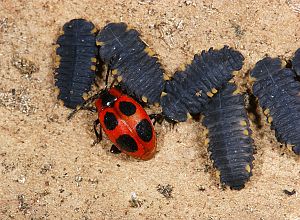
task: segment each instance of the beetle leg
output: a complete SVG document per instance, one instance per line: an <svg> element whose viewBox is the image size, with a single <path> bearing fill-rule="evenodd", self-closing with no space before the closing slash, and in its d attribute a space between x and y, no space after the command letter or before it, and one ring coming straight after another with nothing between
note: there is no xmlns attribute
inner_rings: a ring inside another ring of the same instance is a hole
<svg viewBox="0 0 300 220"><path fill-rule="evenodd" d="M95 134L97 138L96 143L99 143L102 139L102 130L100 125L100 132L97 131L97 127L100 123L99 119L98 119L94 121L94 128Z"/></svg>
<svg viewBox="0 0 300 220"><path fill-rule="evenodd" d="M95 113L97 112L97 108L93 106L87 106L81 109L86 110L88 110Z"/></svg>
<svg viewBox="0 0 300 220"><path fill-rule="evenodd" d="M170 128L174 129L175 125L176 123L177 125L177 122L169 118L162 113L158 113L160 114L150 114L149 116L151 120L154 119L153 124L154 126L157 121L159 124L163 124L161 123L165 120L171 124L173 126Z"/></svg>
<svg viewBox="0 0 300 220"><path fill-rule="evenodd" d="M157 121L160 125L162 123L165 118L164 117L162 113L158 113L160 114L150 114L149 116L151 120L154 119L153 124L154 125L155 125Z"/></svg>
<svg viewBox="0 0 300 220"><path fill-rule="evenodd" d="M110 150L111 153L115 154L119 154L122 152L114 145L113 144Z"/></svg>

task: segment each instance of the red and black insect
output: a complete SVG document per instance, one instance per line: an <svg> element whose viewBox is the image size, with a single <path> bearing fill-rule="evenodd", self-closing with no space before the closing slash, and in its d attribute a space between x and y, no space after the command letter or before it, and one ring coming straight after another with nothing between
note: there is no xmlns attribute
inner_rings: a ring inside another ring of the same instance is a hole
<svg viewBox="0 0 300 220"><path fill-rule="evenodd" d="M62 100L65 106L70 108L74 108L84 102L83 95L84 93L89 91L95 78L96 62L96 58L98 51L96 45L96 30L93 24L83 19L75 19L66 23L63 27L64 34L58 38L57 43L59 46L56 51L57 56L56 61L59 66L55 71L55 84L59 90L58 98Z"/></svg>
<svg viewBox="0 0 300 220"><path fill-rule="evenodd" d="M138 159L147 160L152 158L156 151L156 134L151 119L155 119L154 124L159 117L155 114L149 116L140 104L131 97L125 94L119 89L115 87L111 88L107 87L110 69L106 76L106 86L97 94L91 97L83 103L80 107L76 109L69 115L68 119L70 119L75 113L81 109L88 109L89 104L95 101L96 108L98 113L98 118L94 123L94 128L98 141L102 141L102 128L108 137L114 144L111 149L111 153L118 153L123 152ZM100 133L97 128L100 124Z"/></svg>
<svg viewBox="0 0 300 220"><path fill-rule="evenodd" d="M165 89L161 98L161 104L163 111L163 113L166 117L175 121L187 121L188 113L193 114L197 114L202 112L205 106L210 99L221 87L225 83L232 78L233 72L242 69L244 58L241 53L226 46L219 50L213 50L212 48L207 51L203 51L200 55L196 54L191 64L186 66L185 71L177 71L173 76L172 80L166 81Z"/></svg>
<svg viewBox="0 0 300 220"><path fill-rule="evenodd" d="M146 160L151 159L154 155L156 151L156 135L150 118L140 104L132 98L124 94L116 88L109 89L104 89L100 94L95 103L98 113L98 118L95 122L94 127L98 138L101 139L102 134L97 132L97 125L100 125L108 137L116 146L120 151L139 159Z"/></svg>
<svg viewBox="0 0 300 220"><path fill-rule="evenodd" d="M252 174L252 169L253 167L252 162L254 159L253 154L254 150L253 145L253 141L251 137L251 130L249 127L249 123L246 111L244 105L244 96L238 93L237 94L236 85L230 83L226 83L217 95L215 95L208 104L204 112L205 117L204 118L203 123L207 128L209 132L206 141L209 145L208 149L211 153L210 157L213 162L215 167L220 171L220 181L234 189L242 189Z"/></svg>
<svg viewBox="0 0 300 220"><path fill-rule="evenodd" d="M127 25L124 23L108 23L98 34L96 40L97 45L100 46L99 55L103 62L110 66L112 73L118 80L122 89L126 90L128 94L135 97L141 101L151 104L160 104L160 97L164 86L164 82L163 78L164 74L160 64L157 58L153 56L154 54L141 39L138 31L131 29L127 30Z"/></svg>
<svg viewBox="0 0 300 220"><path fill-rule="evenodd" d="M251 77L255 77L255 81L253 85L253 93L258 99L258 101L264 112L267 117L267 121L271 124L271 128L275 130L275 134L279 142L287 144L292 146L292 150L297 154L300 155L300 136L298 130L300 126L300 85L299 81L295 80L296 74L293 69L287 68L282 68L282 61L278 58L273 58L267 57L257 63L251 73ZM295 59L293 67L297 67ZM297 71L297 68L294 70Z"/></svg>

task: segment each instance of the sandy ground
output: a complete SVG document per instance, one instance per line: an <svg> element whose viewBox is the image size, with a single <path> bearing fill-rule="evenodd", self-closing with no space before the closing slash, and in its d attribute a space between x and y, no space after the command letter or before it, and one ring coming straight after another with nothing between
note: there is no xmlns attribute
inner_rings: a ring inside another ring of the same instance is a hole
<svg viewBox="0 0 300 220"><path fill-rule="evenodd" d="M109 152L111 144L106 138L99 145L91 146L95 138L92 128L92 122L98 117L94 113L83 111L70 121L65 120L70 111L58 103L54 90L52 57L57 36L63 24L71 19L82 17L92 21L100 28L108 22L124 21L141 32L144 39L159 56L168 74L172 74L181 64L188 63L196 52L213 47L218 48L226 44L238 49L245 57L245 64L241 74L245 74L260 59L266 54L289 60L295 50L300 47L299 1L269 0L252 1L194 0L157 1L153 0L127 1L118 0L102 1L75 0L71 2L56 0L0 0L0 170L1 174L0 187L0 219L242 219L300 219L300 160L279 144L266 123L261 130L252 124L257 151L255 155L254 174L250 181L242 191L234 191L220 187L204 144L203 126L198 122L190 121L176 125L173 130L167 122L156 126L158 137L158 152L153 160L142 162L123 155L114 155ZM283 190L296 191L294 195L287 195Z"/></svg>

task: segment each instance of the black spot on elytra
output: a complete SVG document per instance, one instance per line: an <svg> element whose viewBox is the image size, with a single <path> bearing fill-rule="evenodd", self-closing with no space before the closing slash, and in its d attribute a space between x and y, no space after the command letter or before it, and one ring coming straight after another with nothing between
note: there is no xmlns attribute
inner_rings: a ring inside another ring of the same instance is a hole
<svg viewBox="0 0 300 220"><path fill-rule="evenodd" d="M105 116L104 117L104 121L105 127L109 130L114 130L118 124L118 121L116 117L113 113L109 112L106 112Z"/></svg>
<svg viewBox="0 0 300 220"><path fill-rule="evenodd" d="M152 139L153 134L152 130L152 126L151 123L146 119L141 120L138 124L137 123L136 130L138 135L143 141L148 142Z"/></svg>
<svg viewBox="0 0 300 220"><path fill-rule="evenodd" d="M136 107L133 103L124 101L121 101L119 105L119 108L122 113L127 116L129 116L133 115L136 111Z"/></svg>
<svg viewBox="0 0 300 220"><path fill-rule="evenodd" d="M116 141L119 147L123 150L129 152L136 152L138 149L137 143L136 142L130 135L126 134L122 135L120 135L117 139Z"/></svg>

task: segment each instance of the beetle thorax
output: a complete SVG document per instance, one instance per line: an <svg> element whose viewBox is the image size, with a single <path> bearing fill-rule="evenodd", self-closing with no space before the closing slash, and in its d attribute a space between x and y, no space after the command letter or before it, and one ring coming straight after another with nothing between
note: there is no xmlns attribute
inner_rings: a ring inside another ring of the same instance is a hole
<svg viewBox="0 0 300 220"><path fill-rule="evenodd" d="M112 107L117 99L118 98L110 93L109 92L108 90L104 90L101 96L102 104L103 107Z"/></svg>

